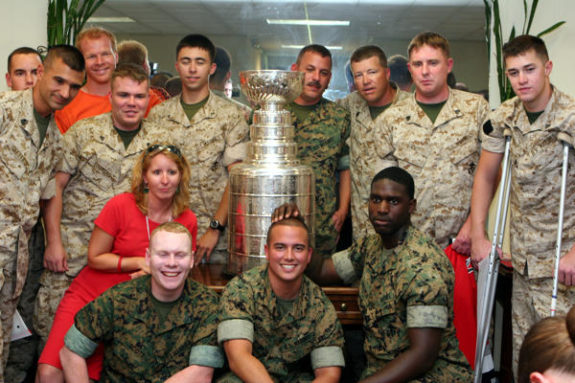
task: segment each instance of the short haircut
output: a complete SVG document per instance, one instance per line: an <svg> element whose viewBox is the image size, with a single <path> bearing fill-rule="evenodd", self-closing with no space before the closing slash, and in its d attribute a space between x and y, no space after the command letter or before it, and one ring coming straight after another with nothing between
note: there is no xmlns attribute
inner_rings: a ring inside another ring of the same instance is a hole
<svg viewBox="0 0 575 383"><path fill-rule="evenodd" d="M80 50L73 46L69 45L62 44L60 45L56 45L48 48L48 52L44 61L44 66L47 71L50 68L54 60L57 58L61 59L69 68L77 72L83 72L85 69L85 63L84 58Z"/></svg>
<svg viewBox="0 0 575 383"><path fill-rule="evenodd" d="M412 78L407 65L408 61L407 58L401 55L393 55L388 61L388 65L390 69L390 80L397 84L399 86L406 86L412 83Z"/></svg>
<svg viewBox="0 0 575 383"><path fill-rule="evenodd" d="M403 185L406 189L408 195L410 199L414 198L415 187L413 178L408 172L401 168L397 167L389 167L382 170L375 175L371 183L371 188L378 181L385 179L388 179L392 181Z"/></svg>
<svg viewBox="0 0 575 383"><path fill-rule="evenodd" d="M174 76L168 72L159 72L155 74L154 74L151 79L151 85L155 87L159 87L164 88L168 80Z"/></svg>
<svg viewBox="0 0 575 383"><path fill-rule="evenodd" d="M569 310L567 316L548 317L535 324L528 332L525 337L520 350L518 369L518 383L530 383L529 375L533 372L538 372L542 373L550 369L563 373L575 376L575 306Z"/></svg>
<svg viewBox="0 0 575 383"><path fill-rule="evenodd" d="M317 53L321 55L321 57L329 57L331 62L332 61L332 55L331 53L325 46L317 44L311 44L302 48L299 53L297 57L296 64L300 64L301 60L305 53L310 52Z"/></svg>
<svg viewBox="0 0 575 383"><path fill-rule="evenodd" d="M310 232L309 228L301 216L291 216L291 217L278 221L272 223L269 228L267 233L266 244L270 245L271 235L273 229L277 226L283 226L300 227L305 229L307 236L307 243L310 248Z"/></svg>
<svg viewBox="0 0 575 383"><path fill-rule="evenodd" d="M368 59L372 57L378 57L381 66L385 69L388 65L387 58L383 50L379 47L375 45L367 45L359 48L354 51L351 56L350 61L354 63Z"/></svg>
<svg viewBox="0 0 575 383"><path fill-rule="evenodd" d="M153 230L150 236L150 249L152 245L152 241L157 233L162 232L166 232L178 234L186 234L190 242L190 253L193 245L193 239L191 234L185 226L180 223L174 221L170 221L160 225Z"/></svg>
<svg viewBox="0 0 575 383"><path fill-rule="evenodd" d="M115 78L129 78L135 81L139 84L145 81L149 87L149 78L147 73L143 67L139 65L132 63L128 63L124 62L119 64L112 73L111 82L113 88Z"/></svg>
<svg viewBox="0 0 575 383"><path fill-rule="evenodd" d="M214 82L215 84L219 85L224 83L226 76L230 71L231 65L231 57L227 50L221 47L216 47L216 51L215 58L214 62L216 63L216 69L214 73L210 76L210 80Z"/></svg>
<svg viewBox="0 0 575 383"><path fill-rule="evenodd" d="M435 32L424 32L415 36L411 41L408 46L408 55L411 59L411 54L414 49L418 49L425 45L428 45L436 49L441 49L444 53L447 58L451 57L449 43L447 39L441 35Z"/></svg>
<svg viewBox="0 0 575 383"><path fill-rule="evenodd" d="M8 72L10 72L12 68L12 60L13 56L18 55L25 55L30 54L37 55L40 60L41 61L42 61L42 57L38 51L32 48L28 47L20 47L11 52L9 56L8 55L7 66Z"/></svg>
<svg viewBox="0 0 575 383"><path fill-rule="evenodd" d="M178 188L173 198L172 207L172 217L179 217L189 206L190 194L189 190L190 174L189 164L178 148L170 144L153 144L143 151L136 161L132 172L131 191L135 198L137 206L144 215L148 215L148 201L144 183L144 175L150 167L152 159L161 153L171 160L176 164L181 176Z"/></svg>
<svg viewBox="0 0 575 383"><path fill-rule="evenodd" d="M173 97L181 93L182 91L182 85L181 80L179 76L174 76L167 81L165 85L165 88L168 93L171 97Z"/></svg>
<svg viewBox="0 0 575 383"><path fill-rule="evenodd" d="M81 42L86 39L98 39L102 37L106 37L110 40L113 52L117 52L117 41L115 35L109 31L101 27L93 26L94 27L89 27L82 30L76 37L76 42L75 44L77 48L81 50Z"/></svg>
<svg viewBox="0 0 575 383"><path fill-rule="evenodd" d="M176 56L178 55L181 49L188 47L192 48L196 47L207 51L210 58L210 62L214 63L216 52L215 47L211 40L205 36L200 34L189 34L180 40L177 46L176 51Z"/></svg>
<svg viewBox="0 0 575 383"><path fill-rule="evenodd" d="M545 62L549 60L548 52L544 42L541 38L535 36L527 35L520 35L503 45L503 48L502 48L504 60L510 57L515 57L525 53L530 50L533 49L538 56Z"/></svg>
<svg viewBox="0 0 575 383"><path fill-rule="evenodd" d="M137 41L133 40L126 40L118 43L118 63L131 63L141 65L146 65L148 60L148 51L145 45Z"/></svg>

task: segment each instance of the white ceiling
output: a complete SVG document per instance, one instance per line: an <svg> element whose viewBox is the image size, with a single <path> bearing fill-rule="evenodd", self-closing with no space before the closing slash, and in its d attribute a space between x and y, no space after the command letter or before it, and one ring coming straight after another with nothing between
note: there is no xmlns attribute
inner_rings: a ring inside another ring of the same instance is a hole
<svg viewBox="0 0 575 383"><path fill-rule="evenodd" d="M145 34L160 35L184 35L190 33L202 33L208 36L223 35L244 36L252 45L275 50L281 44L309 44L309 31L313 42L328 45L342 45L349 48L380 40L409 40L417 33L428 30L439 32L451 40L471 40L476 41L484 39L484 5L482 0L318 0L309 2L289 0L280 1L196 0L107 0L94 16L126 16L134 19L136 23L111 23L101 24L115 33L131 35ZM309 19L351 20L350 27L319 27L293 26L267 25L266 18L306 19L306 7Z"/></svg>

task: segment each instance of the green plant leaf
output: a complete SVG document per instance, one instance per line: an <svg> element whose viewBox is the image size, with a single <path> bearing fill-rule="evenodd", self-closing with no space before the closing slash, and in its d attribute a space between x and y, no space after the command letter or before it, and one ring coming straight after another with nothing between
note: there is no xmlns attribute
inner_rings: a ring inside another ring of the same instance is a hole
<svg viewBox="0 0 575 383"><path fill-rule="evenodd" d="M553 31L558 28L562 25L566 23L566 21L561 21L542 31L537 34L537 37L540 37L545 35Z"/></svg>
<svg viewBox="0 0 575 383"><path fill-rule="evenodd" d="M533 0L532 4L531 5L531 9L529 17L529 19L526 30L525 34L529 34L536 11L538 5L538 1L540 0Z"/></svg>

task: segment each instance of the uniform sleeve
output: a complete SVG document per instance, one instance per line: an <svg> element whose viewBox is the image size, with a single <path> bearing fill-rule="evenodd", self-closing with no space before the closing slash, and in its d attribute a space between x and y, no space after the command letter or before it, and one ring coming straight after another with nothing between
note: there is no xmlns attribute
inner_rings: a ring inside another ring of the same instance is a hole
<svg viewBox="0 0 575 383"><path fill-rule="evenodd" d="M225 135L225 142L226 146L224 151L223 160L223 165L226 167L235 162L242 161L244 160L247 154L247 142L249 138L249 127L241 111L236 106L229 105L235 109L235 113L231 114L227 123Z"/></svg>
<svg viewBox="0 0 575 383"><path fill-rule="evenodd" d="M442 268L446 266L442 260L433 261L434 257L427 256L423 254L418 254L414 256L417 260L410 264L408 269L403 273L405 280L396 282L403 285L403 290L402 294L407 306L407 327L412 328L446 328L448 324L448 311L450 298L450 294L452 294L453 278L449 281L443 280L446 273ZM435 256L440 258L443 254Z"/></svg>
<svg viewBox="0 0 575 383"><path fill-rule="evenodd" d="M348 145L350 135L351 125L350 113L346 109L343 123L341 140L343 146L340 154L340 158L338 162L338 170L345 170L349 169L349 156L350 152L349 147L349 143Z"/></svg>
<svg viewBox="0 0 575 383"><path fill-rule="evenodd" d="M114 313L113 290L108 290L100 296L85 306L75 315L74 326L78 332L93 342L98 343L107 340L113 332L114 324L113 311Z"/></svg>
<svg viewBox="0 0 575 383"><path fill-rule="evenodd" d="M338 366L343 367L345 364L342 349L344 343L342 327L338 319L333 305L325 295L321 292L321 301L324 308L322 317L317 319L315 328L316 332L315 346L311 354L311 360L313 369L324 367Z"/></svg>
<svg viewBox="0 0 575 383"><path fill-rule="evenodd" d="M235 339L246 339L253 342L254 336L253 314L255 309L252 290L250 286L244 282L240 275L228 283L220 299L219 310L218 341L220 344L226 340Z"/></svg>
<svg viewBox="0 0 575 383"><path fill-rule="evenodd" d="M121 218L121 206L120 199L124 195L119 195L112 198L104 205L104 207L96 219L95 218L94 224L107 233L113 237L117 237L120 231L123 220Z"/></svg>
<svg viewBox="0 0 575 383"><path fill-rule="evenodd" d="M381 119L377 119L372 132L372 139L376 150L376 154L373 159L375 163L373 169L383 169L394 166L398 166L398 162L394 155L394 151L392 135L392 124L391 117L393 114L388 111L383 114Z"/></svg>
<svg viewBox="0 0 575 383"><path fill-rule="evenodd" d="M365 255L366 237L354 242L350 248L339 252L332 255L332 259L336 271L339 277L347 284L349 284L359 279L363 272Z"/></svg>
<svg viewBox="0 0 575 383"><path fill-rule="evenodd" d="M217 341L216 337L217 335L218 313L218 297L214 292L202 286L204 292L198 296L199 301L194 302L195 310L200 313L199 324L200 324L194 334L193 341L194 346L202 345L211 346L217 346Z"/></svg>
<svg viewBox="0 0 575 383"><path fill-rule="evenodd" d="M489 113L488 116L481 129L481 133L482 149L496 153L503 153L505 145L504 130L505 126L503 122L502 113L501 109L497 109Z"/></svg>
<svg viewBox="0 0 575 383"><path fill-rule="evenodd" d="M79 159L79 152L77 146L81 142L78 138L76 133L78 129L72 129L65 134L62 139L61 142L62 153L56 165L56 171L66 173L72 175L76 174L78 169Z"/></svg>

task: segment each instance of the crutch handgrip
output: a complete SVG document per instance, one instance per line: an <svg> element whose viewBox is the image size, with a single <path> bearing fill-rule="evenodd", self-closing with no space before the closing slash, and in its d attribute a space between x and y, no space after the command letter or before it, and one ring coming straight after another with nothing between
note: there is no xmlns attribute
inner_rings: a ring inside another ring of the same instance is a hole
<svg viewBox="0 0 575 383"><path fill-rule="evenodd" d="M562 131L557 134L557 136L558 140L571 146L572 146L573 142L573 137L567 133L563 131Z"/></svg>
<svg viewBox="0 0 575 383"><path fill-rule="evenodd" d="M512 135L512 129L510 127L506 126L504 129L503 134L504 137L511 137Z"/></svg>

